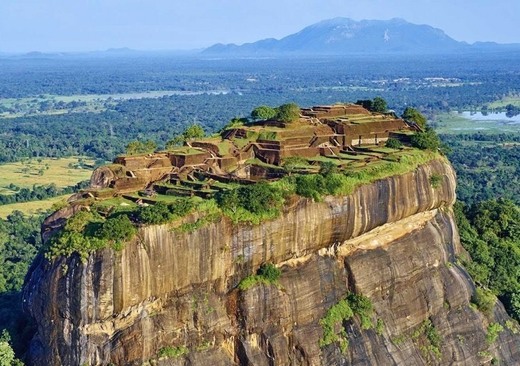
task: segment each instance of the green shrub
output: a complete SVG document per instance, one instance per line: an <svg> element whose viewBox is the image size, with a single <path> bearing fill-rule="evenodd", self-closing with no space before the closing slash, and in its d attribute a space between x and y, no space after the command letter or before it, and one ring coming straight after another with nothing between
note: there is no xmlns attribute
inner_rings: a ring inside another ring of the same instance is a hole
<svg viewBox="0 0 520 366"><path fill-rule="evenodd" d="M287 103L289 104L284 104L280 106L275 110L277 111L276 118L279 120L285 122L292 122L298 119L300 115L300 109L298 105L294 103Z"/></svg>
<svg viewBox="0 0 520 366"><path fill-rule="evenodd" d="M185 346L180 346L176 347L170 346L165 346L167 347L163 347L159 350L158 355L161 359L162 357L169 358L176 358L185 355L189 352L188 348Z"/></svg>
<svg viewBox="0 0 520 366"><path fill-rule="evenodd" d="M439 188L442 182L442 176L438 174L435 173L431 175L429 179L430 184L435 190L435 188Z"/></svg>
<svg viewBox="0 0 520 366"><path fill-rule="evenodd" d="M411 145L422 150L429 150L434 151L438 150L441 146L441 142L438 136L433 129L427 129L423 132L419 132L415 134L411 137Z"/></svg>
<svg viewBox="0 0 520 366"><path fill-rule="evenodd" d="M332 174L338 173L338 169L337 165L329 161L324 161L326 162L320 162L320 167L319 174L320 174L325 177L326 177Z"/></svg>
<svg viewBox="0 0 520 366"><path fill-rule="evenodd" d="M492 323L488 326L487 331L486 340L488 344L493 344L497 339L500 333L504 330L503 326L498 323Z"/></svg>
<svg viewBox="0 0 520 366"><path fill-rule="evenodd" d="M343 186L344 188L346 178L343 174L339 173L330 173L324 177L325 189L326 193L330 195L336 195L342 192Z"/></svg>
<svg viewBox="0 0 520 366"><path fill-rule="evenodd" d="M123 242L129 240L137 233L137 229L126 215L119 215L114 217L108 218L101 226L97 231L95 235L100 239L105 240L111 241L112 243L116 243Z"/></svg>
<svg viewBox="0 0 520 366"><path fill-rule="evenodd" d="M158 202L152 205L144 206L140 207L137 213L137 217L140 222L146 224L162 224L168 222L171 218L171 213L168 207L164 202Z"/></svg>
<svg viewBox="0 0 520 366"><path fill-rule="evenodd" d="M385 145L386 147L394 149L399 149L403 147L403 144L397 139L393 138L389 138L386 142Z"/></svg>
<svg viewBox="0 0 520 366"><path fill-rule="evenodd" d="M194 205L192 201L188 198L180 198L173 204L168 205L168 208L171 214L181 217L185 216L186 215L193 209Z"/></svg>
<svg viewBox="0 0 520 366"><path fill-rule="evenodd" d="M359 316L361 324L361 328L365 330L373 327L371 319L373 311L373 307L370 299L366 297L359 294L350 293L347 297L347 299L354 313Z"/></svg>
<svg viewBox="0 0 520 366"><path fill-rule="evenodd" d="M515 292L517 293L511 293L510 297L510 301L509 312L511 316L518 320L520 320L520 292Z"/></svg>
<svg viewBox="0 0 520 366"><path fill-rule="evenodd" d="M472 302L476 305L479 310L485 314L489 315L492 311L496 302L496 297L491 290L486 289L479 287L477 287L475 292L473 296Z"/></svg>
<svg viewBox="0 0 520 366"><path fill-rule="evenodd" d="M220 130L223 131L224 131L228 129L238 128L249 122L247 118L244 118L234 117Z"/></svg>
<svg viewBox="0 0 520 366"><path fill-rule="evenodd" d="M257 274L263 277L267 280L267 281L271 283L275 283L279 278L281 274L281 270L274 265L270 263L266 263L268 264L262 264Z"/></svg>
<svg viewBox="0 0 520 366"><path fill-rule="evenodd" d="M262 264L258 271L256 275L249 276L245 278L239 283L238 288L243 291L247 290L252 287L260 283L269 284L276 284L281 274L281 270L272 264L270 263Z"/></svg>
<svg viewBox="0 0 520 366"><path fill-rule="evenodd" d="M377 319L376 326L376 334L381 335L383 334L384 330L384 321L381 319Z"/></svg>
<svg viewBox="0 0 520 366"><path fill-rule="evenodd" d="M131 141L126 147L126 155L131 155L153 153L157 147L156 143L152 140L148 140L143 142L142 141L134 140L136 141Z"/></svg>
<svg viewBox="0 0 520 366"><path fill-rule="evenodd" d="M516 335L520 333L520 328L519 323L513 320L507 320L505 323L506 327L511 333Z"/></svg>
<svg viewBox="0 0 520 366"><path fill-rule="evenodd" d="M263 105L256 107L251 113L251 117L256 120L267 120L275 118L277 114L277 111L273 108L272 108L268 106Z"/></svg>
<svg viewBox="0 0 520 366"><path fill-rule="evenodd" d="M253 213L262 213L274 206L279 206L281 203L281 193L275 188L264 182L260 182L253 185L245 186L239 188L239 193L242 201L241 204L243 208Z"/></svg>
<svg viewBox="0 0 520 366"><path fill-rule="evenodd" d="M137 229L129 218L125 215L121 213L105 219L95 212L91 211L80 211L68 219L63 229L51 238L45 250L45 256L50 259L60 256L69 256L75 252L81 255L82 260L86 260L89 254L99 249L105 248L109 246L116 250L121 250L124 242L129 240L137 233Z"/></svg>
<svg viewBox="0 0 520 366"><path fill-rule="evenodd" d="M81 211L70 217L62 230L54 235L49 241L45 250L45 256L49 259L55 258L59 256L69 256L75 252L79 254L84 261L92 251L106 247L108 242L94 236L94 234L103 221L101 217L90 211Z"/></svg>
<svg viewBox="0 0 520 366"><path fill-rule="evenodd" d="M319 342L320 347L324 347L338 341L343 353L345 352L348 346L348 341L346 332L342 324L353 317L354 313L348 301L345 299L340 301L329 309L324 317L319 322L322 327L323 335ZM341 325L341 329L338 333L335 328Z"/></svg>
<svg viewBox="0 0 520 366"><path fill-rule="evenodd" d="M402 118L408 121L412 121L416 123L417 123L417 125L424 129L426 126L427 121L426 117L422 114L416 109L411 107L407 107L403 113Z"/></svg>
<svg viewBox="0 0 520 366"><path fill-rule="evenodd" d="M436 359L440 359L442 355L440 350L441 342L441 338L438 332L430 319L427 319L422 323L420 327L415 330L411 337L415 342L419 342L420 337L424 342L420 342L421 346L420 349L423 356L427 359L428 363L430 363L431 354L433 354Z"/></svg>
<svg viewBox="0 0 520 366"><path fill-rule="evenodd" d="M330 308L325 315L319 322L322 327L323 335L319 342L320 348L333 343L338 342L341 351L345 353L349 344L344 326L344 323L349 320L355 315L359 317L362 329L369 329L373 327L371 319L373 312L373 307L370 299L360 294L348 293L345 299L341 300ZM338 332L336 330L341 324L341 328ZM380 325L382 328L382 321Z"/></svg>
<svg viewBox="0 0 520 366"><path fill-rule="evenodd" d="M321 175L300 175L296 177L296 193L301 196L314 199L316 201L320 201L322 195L326 193L325 182L325 178Z"/></svg>
<svg viewBox="0 0 520 366"><path fill-rule="evenodd" d="M22 362L15 358L15 353L11 346L11 338L9 334L5 329L0 336L0 366L14 366L23 365Z"/></svg>
<svg viewBox="0 0 520 366"><path fill-rule="evenodd" d="M359 100L354 103L362 106L368 110L374 112L382 113L386 112L387 108L387 104L386 100L380 97L376 97L372 100Z"/></svg>
<svg viewBox="0 0 520 366"><path fill-rule="evenodd" d="M280 215L280 208L283 202L283 198L282 191L276 185L272 185L265 182L258 183L220 192L215 197L218 205L224 212L229 217L236 223L241 222L248 222L257 224L266 219L271 219Z"/></svg>

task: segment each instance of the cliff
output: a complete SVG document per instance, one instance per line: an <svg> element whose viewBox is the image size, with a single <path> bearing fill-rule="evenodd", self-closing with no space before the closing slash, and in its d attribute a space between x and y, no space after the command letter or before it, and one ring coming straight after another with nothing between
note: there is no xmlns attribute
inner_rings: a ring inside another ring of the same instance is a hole
<svg viewBox="0 0 520 366"><path fill-rule="evenodd" d="M455 196L455 175L448 163L436 159L410 173L385 179L361 187L347 197L328 197L321 203L301 198L285 209L281 218L257 226L235 225L225 218L188 233L174 232L166 225L142 227L136 240L128 242L122 251L99 250L82 263L78 255L49 261L40 256L33 265L24 288L24 304L38 326L30 348L29 363L35 365L142 365L408 365L437 364L466 365L489 364L494 358L504 364L520 363L520 337L505 326L496 343L486 340L489 324L496 322L504 325L508 318L500 303L486 317L469 304L475 287L464 269L457 262L457 256L463 255L451 209ZM350 346L342 350L338 342L320 347L323 330L320 319L349 293L361 294L371 300L374 311L371 320L378 323L377 329L363 329L358 316L336 325L334 331L344 330ZM255 273L261 263L273 262L282 272L277 284L260 283L246 290L236 288L242 279ZM442 181L434 188L429 181L433 174L442 176ZM437 342L432 342L431 332L437 335Z"/></svg>

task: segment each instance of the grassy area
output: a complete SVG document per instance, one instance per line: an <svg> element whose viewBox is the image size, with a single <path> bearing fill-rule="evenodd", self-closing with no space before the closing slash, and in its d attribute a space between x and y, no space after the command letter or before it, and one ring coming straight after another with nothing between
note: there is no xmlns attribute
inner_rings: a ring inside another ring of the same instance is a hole
<svg viewBox="0 0 520 366"><path fill-rule="evenodd" d="M122 197L115 197L107 200L96 201L93 207L101 212L109 211L118 212L129 212L134 210L138 207L136 203L130 200L126 199Z"/></svg>
<svg viewBox="0 0 520 366"><path fill-rule="evenodd" d="M520 95L515 95L517 96L509 96L496 101L491 103L487 104L488 108L492 109L497 108L503 108L508 105L511 104L515 106L520 107Z"/></svg>
<svg viewBox="0 0 520 366"><path fill-rule="evenodd" d="M0 205L0 218L4 219L11 213L16 210L20 211L27 215L31 215L40 213L50 209L54 204L62 201L65 202L69 195L60 196L41 201L34 201L22 203L18 203L5 205Z"/></svg>
<svg viewBox="0 0 520 366"><path fill-rule="evenodd" d="M70 186L82 181L90 179L92 172L93 161L87 158L82 159L85 164L79 168L78 161L82 158L72 157L71 158L51 159L39 159L35 158L21 162L11 163L0 165L0 194L9 194L16 193L9 187L10 183L22 188L31 188L35 185L47 185L54 183L59 188Z"/></svg>
<svg viewBox="0 0 520 366"><path fill-rule="evenodd" d="M462 115L456 112L452 112L450 113L444 113L435 117L434 121L435 131L440 134L452 134L475 133L479 133L494 134L501 133L520 132L520 124L507 124L491 120L483 120L477 121L466 118Z"/></svg>

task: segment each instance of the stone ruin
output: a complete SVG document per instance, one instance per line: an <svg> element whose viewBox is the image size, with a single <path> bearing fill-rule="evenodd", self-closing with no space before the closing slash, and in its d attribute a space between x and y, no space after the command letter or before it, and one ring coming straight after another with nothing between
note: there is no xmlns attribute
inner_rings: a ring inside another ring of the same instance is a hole
<svg viewBox="0 0 520 366"><path fill-rule="evenodd" d="M160 193L192 194L210 195L216 191L211 182L225 182L253 183L259 180L281 177L285 174L282 166L288 157L300 157L307 160L321 156L333 158L343 154L356 154L359 149L365 146L381 145L390 137L405 141L417 127L409 124L392 113L373 113L359 105L351 104L338 104L330 106L319 106L301 109L300 119L292 122L284 122L276 120L259 121L221 131L220 137L204 138L186 142L184 146L172 150L143 155L120 156L114 160L113 164L98 168L92 173L91 188L73 197L72 201L80 198L93 197L100 199L142 191L147 196L152 195L154 190Z"/></svg>

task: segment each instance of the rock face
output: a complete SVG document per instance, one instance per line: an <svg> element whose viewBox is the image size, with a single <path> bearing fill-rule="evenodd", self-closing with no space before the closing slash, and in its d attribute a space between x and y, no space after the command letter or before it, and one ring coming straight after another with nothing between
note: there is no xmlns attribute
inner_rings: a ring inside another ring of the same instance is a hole
<svg viewBox="0 0 520 366"><path fill-rule="evenodd" d="M77 255L48 262L41 256L33 265L24 290L25 307L37 322L37 332L31 344L29 363L35 365L284 365L412 365L433 364L468 365L489 364L493 357L508 365L520 363L520 337L504 326L496 342L489 344L486 339L488 325L494 321L504 325L508 318L499 302L492 313L485 316L469 305L474 286L464 269L457 264L456 257L463 254L451 210L455 197L455 179L453 171L446 162L435 160L410 173L385 179L359 188L348 197L329 197L319 204L303 198L287 209L280 218L257 226L233 226L226 218L189 233L173 233L167 225L146 227L120 252L100 250L83 264ZM343 353L337 343L323 347L319 345L323 332L320 322L330 308L346 296L349 291L362 294L370 299L374 308L373 322L380 318L380 329L363 330L357 317L342 324L350 346ZM236 288L240 280L253 273L265 262L275 263L282 271L278 285L259 284L245 291ZM439 353L433 351L423 329L427 321L440 337ZM442 183L434 189L430 183L432 174L443 175Z"/></svg>

